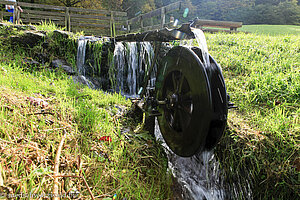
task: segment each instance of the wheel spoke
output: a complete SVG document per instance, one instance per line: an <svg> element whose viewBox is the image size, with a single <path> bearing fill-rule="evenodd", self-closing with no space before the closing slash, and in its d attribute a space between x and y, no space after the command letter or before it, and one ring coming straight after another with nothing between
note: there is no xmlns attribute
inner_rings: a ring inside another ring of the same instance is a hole
<svg viewBox="0 0 300 200"><path fill-rule="evenodd" d="M176 80L175 73L172 73L172 79L173 87L174 91L176 91L177 85Z"/></svg>
<svg viewBox="0 0 300 200"><path fill-rule="evenodd" d="M178 86L177 87L177 92L180 93L181 93L183 83L185 79L182 73L181 75Z"/></svg>
<svg viewBox="0 0 300 200"><path fill-rule="evenodd" d="M192 95L191 91L189 91L184 94L180 96L180 101L184 103L186 102L190 102L188 103L192 102Z"/></svg>
<svg viewBox="0 0 300 200"><path fill-rule="evenodd" d="M177 107L184 112L189 116L193 115L192 114L192 110L191 105L193 104L183 105L182 104Z"/></svg>
<svg viewBox="0 0 300 200"><path fill-rule="evenodd" d="M179 114L181 125L180 125L182 130L184 130L188 127L188 123L189 124L191 119L191 115L190 115L182 110L179 110Z"/></svg>

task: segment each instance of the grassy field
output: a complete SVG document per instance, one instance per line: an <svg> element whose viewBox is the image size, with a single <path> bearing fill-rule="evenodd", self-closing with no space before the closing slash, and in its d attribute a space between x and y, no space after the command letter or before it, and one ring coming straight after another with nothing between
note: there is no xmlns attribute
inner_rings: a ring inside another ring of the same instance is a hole
<svg viewBox="0 0 300 200"><path fill-rule="evenodd" d="M228 130L218 146L216 152L223 168L226 172L225 176L231 184L251 185L254 199L295 199L299 198L300 168L299 152L300 148L300 117L300 35L292 35L274 36L250 34L220 34L206 34L210 52L217 61L221 64L231 101L239 108L229 111L229 117ZM239 198L243 199L247 194L242 194Z"/></svg>
<svg viewBox="0 0 300 200"><path fill-rule="evenodd" d="M258 34L271 35L273 36L278 35L300 35L300 26L292 25L243 25L242 28L237 29L240 31L244 31Z"/></svg>

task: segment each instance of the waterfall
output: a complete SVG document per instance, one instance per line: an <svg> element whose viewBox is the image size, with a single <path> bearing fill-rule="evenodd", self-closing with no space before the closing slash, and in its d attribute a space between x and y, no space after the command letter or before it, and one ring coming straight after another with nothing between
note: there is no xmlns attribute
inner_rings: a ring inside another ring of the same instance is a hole
<svg viewBox="0 0 300 200"><path fill-rule="evenodd" d="M78 40L77 58L77 67L78 73L84 76L85 76L85 61L86 49L87 41L89 40L84 37L80 37Z"/></svg>
<svg viewBox="0 0 300 200"><path fill-rule="evenodd" d="M225 199L225 191L223 185L223 181L220 175L219 164L216 159L214 155L213 151L206 151L199 153L187 158L178 156L172 152L163 139L158 125L158 121L155 119L155 131L154 133L157 140L161 141L168 158L168 167L181 186L183 191L183 199L204 200L204 199L211 200L221 200Z"/></svg>
<svg viewBox="0 0 300 200"><path fill-rule="evenodd" d="M138 61L138 51L136 42L129 42L131 43L127 43L127 48L129 49L125 52L129 52L127 56L128 62L128 69L127 82L129 90L129 95L135 95L137 90L137 77Z"/></svg>
<svg viewBox="0 0 300 200"><path fill-rule="evenodd" d="M207 45L206 39L204 34L202 30L200 29L193 28L191 29L195 36L196 42L197 40L198 45L201 50L204 63L203 64L208 67L209 67L210 63L209 59L209 55Z"/></svg>
<svg viewBox="0 0 300 200"><path fill-rule="evenodd" d="M137 97L137 92L142 85L144 78L145 73L149 70L153 58L154 52L153 48L150 42L127 42L123 43L118 41L115 45L113 60L114 66L116 70L116 92L120 92L124 95L128 97ZM154 87L155 83L156 68L155 67L152 73L151 72L150 85L152 87Z"/></svg>
<svg viewBox="0 0 300 200"><path fill-rule="evenodd" d="M125 48L122 42L117 42L115 45L115 47L113 57L113 61L116 72L116 89L115 87L116 92L120 92L123 93L124 91L124 77L125 59Z"/></svg>
<svg viewBox="0 0 300 200"><path fill-rule="evenodd" d="M142 42L140 43L141 47L141 57L145 63L146 64L145 71L146 73L149 70L153 60L154 54L154 50L150 42ZM150 75L149 83L147 84L151 87L155 87L156 75L157 70L156 65L153 69L151 74Z"/></svg>

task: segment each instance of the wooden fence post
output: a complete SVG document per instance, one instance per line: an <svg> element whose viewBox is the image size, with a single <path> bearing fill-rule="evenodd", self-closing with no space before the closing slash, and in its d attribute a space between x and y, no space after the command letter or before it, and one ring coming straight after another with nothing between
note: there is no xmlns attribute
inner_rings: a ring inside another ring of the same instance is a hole
<svg viewBox="0 0 300 200"><path fill-rule="evenodd" d="M20 16L21 14L20 7L17 5L16 11L17 9L16 18L16 23L19 24L20 24Z"/></svg>
<svg viewBox="0 0 300 200"><path fill-rule="evenodd" d="M70 12L69 7L66 7L65 23L65 26L67 31L71 31L71 25L70 16Z"/></svg>
<svg viewBox="0 0 300 200"><path fill-rule="evenodd" d="M116 36L115 27L114 18L114 14L112 10L111 12L111 16L110 25L111 33L111 37L115 37Z"/></svg>
<svg viewBox="0 0 300 200"><path fill-rule="evenodd" d="M144 27L143 22L143 18L141 14L140 19L141 32L143 32Z"/></svg>
<svg viewBox="0 0 300 200"><path fill-rule="evenodd" d="M165 9L163 6L161 9L161 28L164 28L165 20Z"/></svg>
<svg viewBox="0 0 300 200"><path fill-rule="evenodd" d="M17 18L16 20L17 16L17 11L18 13L17 9L18 11L17 5L17 1L14 5L13 18L13 24L16 24L17 22Z"/></svg>
<svg viewBox="0 0 300 200"><path fill-rule="evenodd" d="M130 24L129 20L126 21L127 27L127 32L130 33Z"/></svg>

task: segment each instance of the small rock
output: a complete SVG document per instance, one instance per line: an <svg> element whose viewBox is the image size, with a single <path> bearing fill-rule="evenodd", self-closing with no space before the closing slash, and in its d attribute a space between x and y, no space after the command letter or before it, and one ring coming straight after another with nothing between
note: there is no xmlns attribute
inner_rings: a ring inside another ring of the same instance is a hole
<svg viewBox="0 0 300 200"><path fill-rule="evenodd" d="M1 71L5 72L3 73L6 74L7 72L7 70L3 67L1 67L0 70Z"/></svg>
<svg viewBox="0 0 300 200"><path fill-rule="evenodd" d="M85 76L80 75L78 76L72 76L72 80L73 78L74 83L78 83L81 84L86 85L90 88L94 89L95 87L92 82L91 83L88 79L87 80Z"/></svg>
<svg viewBox="0 0 300 200"><path fill-rule="evenodd" d="M33 31L26 31L21 35L15 36L11 36L12 45L13 44L18 44L25 47L32 47L37 45L44 40L44 39L46 35L42 33Z"/></svg>
<svg viewBox="0 0 300 200"><path fill-rule="evenodd" d="M68 74L71 75L75 74L75 72L71 66L64 60L58 59L52 61L52 65L57 68L61 68L63 70Z"/></svg>
<svg viewBox="0 0 300 200"><path fill-rule="evenodd" d="M40 63L32 59L28 60L30 59L24 58L23 60L25 64L32 66L40 66Z"/></svg>
<svg viewBox="0 0 300 200"><path fill-rule="evenodd" d="M54 30L53 32L53 36L56 37L54 38L61 37L66 39L73 35L73 33L65 31L59 30Z"/></svg>
<svg viewBox="0 0 300 200"><path fill-rule="evenodd" d="M18 30L36 30L36 27L32 25L14 25L14 27Z"/></svg>

